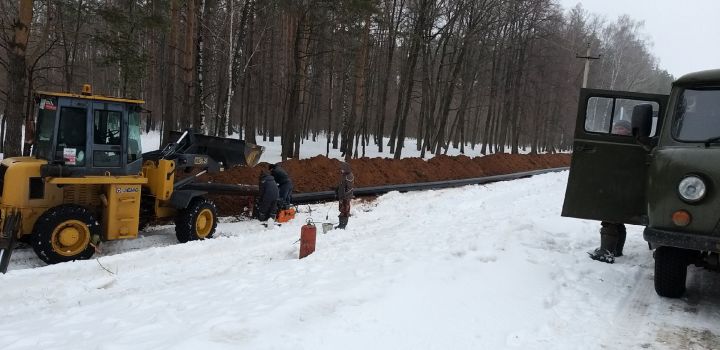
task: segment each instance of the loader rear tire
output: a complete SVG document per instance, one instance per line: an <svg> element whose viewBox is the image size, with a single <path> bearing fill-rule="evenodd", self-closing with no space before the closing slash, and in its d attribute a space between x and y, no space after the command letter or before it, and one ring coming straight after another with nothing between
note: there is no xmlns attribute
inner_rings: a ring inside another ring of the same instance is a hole
<svg viewBox="0 0 720 350"><path fill-rule="evenodd" d="M199 197L192 200L186 209L180 211L175 219L175 229L178 242L185 243L192 240L201 240L213 237L217 224L217 208L213 202L203 197Z"/></svg>
<svg viewBox="0 0 720 350"><path fill-rule="evenodd" d="M100 225L89 210L79 205L68 204L50 208L38 218L34 226L32 235L29 240L37 256L45 262L51 264L76 260L85 260L91 258L96 249L90 244L93 236L100 236Z"/></svg>

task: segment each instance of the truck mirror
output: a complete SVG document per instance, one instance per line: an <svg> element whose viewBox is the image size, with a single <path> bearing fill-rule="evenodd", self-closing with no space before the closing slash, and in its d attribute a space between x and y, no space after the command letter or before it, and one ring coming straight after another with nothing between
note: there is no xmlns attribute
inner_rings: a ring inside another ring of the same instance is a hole
<svg viewBox="0 0 720 350"><path fill-rule="evenodd" d="M652 122L653 110L652 104L640 104L635 106L634 106L632 114L632 135L640 137L649 137L651 133L652 126Z"/></svg>

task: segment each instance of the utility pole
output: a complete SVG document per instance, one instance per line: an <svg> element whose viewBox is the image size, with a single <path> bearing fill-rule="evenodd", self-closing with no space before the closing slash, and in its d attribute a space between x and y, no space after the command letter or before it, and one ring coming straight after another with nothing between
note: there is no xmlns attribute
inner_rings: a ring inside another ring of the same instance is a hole
<svg viewBox="0 0 720 350"><path fill-rule="evenodd" d="M581 56L576 54L576 58L585 59L585 61L583 83L582 87L585 88L587 87L587 83L589 71L589 68L590 60L594 60L598 59L603 55L593 56L590 55L591 51L591 45L588 41L587 46L587 48L585 56Z"/></svg>

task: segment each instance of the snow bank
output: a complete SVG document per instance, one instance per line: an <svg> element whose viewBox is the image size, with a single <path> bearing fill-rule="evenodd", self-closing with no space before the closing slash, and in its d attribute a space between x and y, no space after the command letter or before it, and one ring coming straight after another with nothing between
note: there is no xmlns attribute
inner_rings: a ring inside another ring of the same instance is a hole
<svg viewBox="0 0 720 350"><path fill-rule="evenodd" d="M318 234L317 253L297 261L299 231L306 218L336 220L337 204L305 206L293 222L267 230L254 221L221 223L216 239L177 245L171 228L159 228L136 240L106 243L99 259L34 268L41 265L30 250L16 251L8 274L0 276L0 312L6 321L0 324L0 346L4 349L159 349L537 349L578 349L635 348L673 349L692 344L694 348L719 348L716 323L720 313L720 289L715 275L692 269L687 299L673 300L658 298L652 287L652 259L638 227L630 227L624 256L614 266L589 260L586 253L598 244L598 223L559 217L568 172L508 182L437 191L386 194L373 202L355 201L348 230Z"/></svg>

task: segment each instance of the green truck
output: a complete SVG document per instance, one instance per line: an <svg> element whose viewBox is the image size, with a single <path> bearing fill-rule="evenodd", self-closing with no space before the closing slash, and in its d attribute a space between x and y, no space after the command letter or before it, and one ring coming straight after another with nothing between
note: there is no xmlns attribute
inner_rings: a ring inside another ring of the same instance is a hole
<svg viewBox="0 0 720 350"><path fill-rule="evenodd" d="M693 265L720 271L720 69L687 74L673 83L670 95L663 95L603 90L583 89L580 95L571 166L562 214L563 216L645 226L644 238L654 250L655 266L654 281L656 293L664 297L676 298L684 295L688 266ZM632 135L614 135L612 127L618 120L628 120L632 126Z"/></svg>

